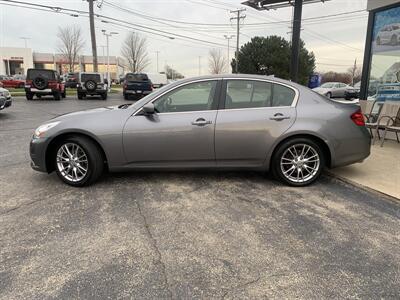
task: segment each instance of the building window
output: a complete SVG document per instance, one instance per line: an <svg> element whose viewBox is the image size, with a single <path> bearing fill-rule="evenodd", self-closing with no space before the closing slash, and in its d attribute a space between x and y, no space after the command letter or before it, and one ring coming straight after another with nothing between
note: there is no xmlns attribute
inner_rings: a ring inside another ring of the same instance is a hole
<svg viewBox="0 0 400 300"><path fill-rule="evenodd" d="M400 100L400 6L380 11L377 11L374 15L374 21L372 31L372 37L371 54L372 52L368 88L368 97L379 101L392 100Z"/></svg>

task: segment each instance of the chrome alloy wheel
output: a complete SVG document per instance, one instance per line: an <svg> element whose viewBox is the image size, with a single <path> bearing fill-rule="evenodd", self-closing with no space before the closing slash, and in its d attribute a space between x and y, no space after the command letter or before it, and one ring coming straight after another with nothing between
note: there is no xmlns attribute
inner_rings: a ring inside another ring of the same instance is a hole
<svg viewBox="0 0 400 300"><path fill-rule="evenodd" d="M73 182L78 182L82 180L87 174L88 170L88 160L87 156L85 152L78 144L72 143L66 143L61 146L58 151L56 160L58 170L63 177L67 180Z"/></svg>
<svg viewBox="0 0 400 300"><path fill-rule="evenodd" d="M320 157L317 151L311 146L307 144L295 144L285 150L281 158L280 163L280 167L283 174L287 179L293 182L298 183L306 182L312 179L317 174L320 167Z"/></svg>

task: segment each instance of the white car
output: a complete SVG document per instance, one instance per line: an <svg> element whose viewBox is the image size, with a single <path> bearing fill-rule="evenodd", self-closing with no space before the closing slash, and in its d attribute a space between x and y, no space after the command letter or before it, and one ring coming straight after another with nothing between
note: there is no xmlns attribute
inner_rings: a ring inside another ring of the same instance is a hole
<svg viewBox="0 0 400 300"><path fill-rule="evenodd" d="M340 98L344 98L345 96L346 91L349 87L347 84L339 82L328 82L323 84L319 87L312 89L316 92L329 98L333 98L337 97Z"/></svg>
<svg viewBox="0 0 400 300"><path fill-rule="evenodd" d="M393 23L395 24L390 24L383 27L378 33L376 39L376 44L378 45L382 45L389 44L394 46L399 44L400 42L400 23Z"/></svg>
<svg viewBox="0 0 400 300"><path fill-rule="evenodd" d="M10 92L6 89L0 87L0 110L2 110L7 107L11 106L12 102L12 100Z"/></svg>

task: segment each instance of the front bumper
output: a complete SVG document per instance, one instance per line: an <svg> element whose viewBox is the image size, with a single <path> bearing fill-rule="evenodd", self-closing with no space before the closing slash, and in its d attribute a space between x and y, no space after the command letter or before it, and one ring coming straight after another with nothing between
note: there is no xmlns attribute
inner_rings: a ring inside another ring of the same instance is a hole
<svg viewBox="0 0 400 300"><path fill-rule="evenodd" d="M5 98L6 97L1 97L0 100L0 110L2 110L7 107L10 107L12 105L12 101L11 97Z"/></svg>
<svg viewBox="0 0 400 300"><path fill-rule="evenodd" d="M42 172L48 172L46 161L46 152L49 141L47 138L43 138L37 139L32 138L31 142L30 143L30 149L31 165L32 169Z"/></svg>

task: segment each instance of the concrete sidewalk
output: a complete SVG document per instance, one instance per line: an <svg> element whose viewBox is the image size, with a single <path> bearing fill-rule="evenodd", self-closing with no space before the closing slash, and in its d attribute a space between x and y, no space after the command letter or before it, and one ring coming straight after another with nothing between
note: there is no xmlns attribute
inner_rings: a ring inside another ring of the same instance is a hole
<svg viewBox="0 0 400 300"><path fill-rule="evenodd" d="M344 180L364 186L399 199L400 201L400 144L395 141L387 140L382 148L380 146L380 142L378 141L371 147L371 155L363 163L355 164L348 166L331 170L330 172Z"/></svg>

